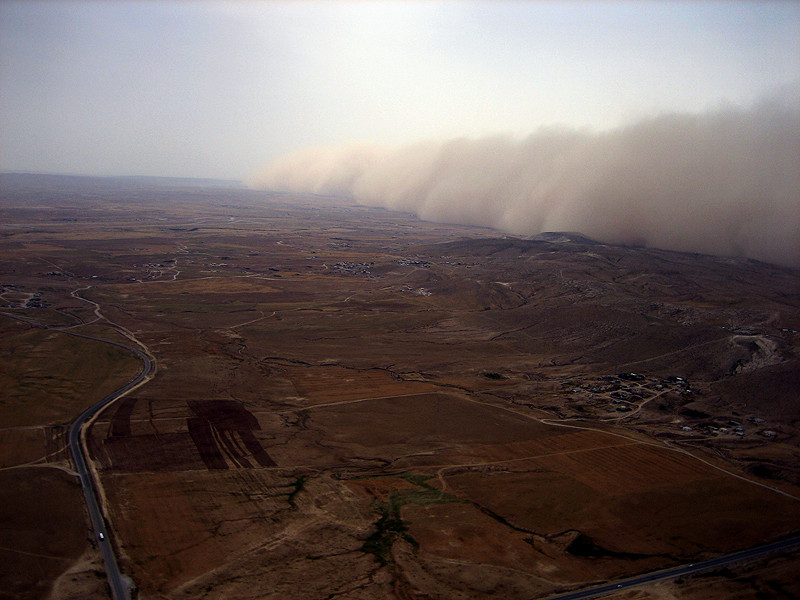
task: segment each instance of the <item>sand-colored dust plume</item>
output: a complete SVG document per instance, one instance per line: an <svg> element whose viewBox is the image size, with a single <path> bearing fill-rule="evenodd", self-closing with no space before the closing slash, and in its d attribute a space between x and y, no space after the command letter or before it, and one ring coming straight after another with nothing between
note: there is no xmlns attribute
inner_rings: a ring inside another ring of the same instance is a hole
<svg viewBox="0 0 800 600"><path fill-rule="evenodd" d="M603 242L647 246L700 253L741 256L800 268L800 103L774 99L760 102L747 109L728 107L700 114L665 114L602 133L562 128L542 129L522 140L504 136L421 143L393 149L366 144L304 150L278 159L253 176L251 185L261 189L349 196L363 204L414 212L425 220L487 226L522 236L548 231L578 231Z"/></svg>

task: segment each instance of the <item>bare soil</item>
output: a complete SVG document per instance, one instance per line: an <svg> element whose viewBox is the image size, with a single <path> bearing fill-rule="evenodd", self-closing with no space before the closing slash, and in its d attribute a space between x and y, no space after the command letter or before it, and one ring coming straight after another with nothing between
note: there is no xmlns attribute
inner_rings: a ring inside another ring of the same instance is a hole
<svg viewBox="0 0 800 600"><path fill-rule="evenodd" d="M76 480L59 469L43 467L0 470L0 506L2 510L2 527L0 531L0 579L2 586L1 598L43 598L49 591L52 582L82 555L87 545L87 533L83 516L83 498Z"/></svg>
<svg viewBox="0 0 800 600"><path fill-rule="evenodd" d="M139 362L121 349L68 335L53 327L136 345L155 357L155 377L100 413L87 433L122 569L137 583L140 598L244 599L285 598L535 598L597 582L718 555L798 533L800 518L800 380L800 272L747 260L602 245L569 234L548 240L502 237L491 230L425 223L409 215L356 206L346 200L125 180L1 175L0 180L0 354L4 362L0 416L1 517L6 527L0 588L22 598L97 596L104 587L63 435L76 414L137 373ZM741 599L796 592L796 553L677 582L656 584L612 597L710 599L720 590Z"/></svg>

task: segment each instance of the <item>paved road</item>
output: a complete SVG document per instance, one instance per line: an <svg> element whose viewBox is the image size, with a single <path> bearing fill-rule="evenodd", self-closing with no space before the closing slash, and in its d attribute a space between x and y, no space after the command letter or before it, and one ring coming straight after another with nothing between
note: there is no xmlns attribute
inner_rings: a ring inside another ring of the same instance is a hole
<svg viewBox="0 0 800 600"><path fill-rule="evenodd" d="M546 600L581 600L595 598L628 588L634 587L653 582L682 577L736 563L750 561L774 552L784 551L800 547L800 536L795 536L790 538L734 553L701 562L670 568L583 589L547 597Z"/></svg>
<svg viewBox="0 0 800 600"><path fill-rule="evenodd" d="M128 391L141 383L148 376L152 369L152 362L143 352L120 343L70 331L53 328L55 330L75 336L114 345L133 353L143 361L143 368L134 379L85 410L74 422L69 431L69 444L81 483L91 521L94 529L96 538L105 563L108 581L114 600L128 600L133 582L127 577L120 573L109 534L97 500L97 495L93 478L87 466L86 456L81 439L81 431L85 423L106 406Z"/></svg>
<svg viewBox="0 0 800 600"><path fill-rule="evenodd" d="M69 432L69 443L81 482L90 516L105 563L109 582L114 600L128 600L132 581L120 573L102 514L99 507L93 479L87 465L81 435L82 426L104 407L145 380L152 370L152 362L143 352L121 343L57 328L48 328L71 335L117 346L133 353L142 360L143 368L134 379L84 411L74 422ZM544 600L582 600L600 597L617 591L649 583L682 577L735 563L749 561L760 558L770 553L790 550L800 547L800 535L701 562L666 569L548 597ZM33 324L14 315L2 313L7 316Z"/></svg>

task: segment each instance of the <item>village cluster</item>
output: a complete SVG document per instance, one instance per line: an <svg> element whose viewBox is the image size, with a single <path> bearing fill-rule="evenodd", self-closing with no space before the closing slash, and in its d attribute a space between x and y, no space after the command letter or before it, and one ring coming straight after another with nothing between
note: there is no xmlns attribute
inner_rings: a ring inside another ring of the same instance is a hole
<svg viewBox="0 0 800 600"><path fill-rule="evenodd" d="M653 401L654 405L649 407L658 411L677 412L678 418L671 419L671 425L683 434L707 437L728 436L734 438L743 438L750 433L769 439L778 438L778 432L768 428L764 419L754 415L744 416L734 412L727 416L714 416L698 410L682 407L691 402L695 393L688 380L679 376L669 376L665 378L649 377L633 372L614 375L605 375L594 379L577 381L569 380L562 383L568 406L577 415L599 417L603 420L620 420L633 417Z"/></svg>

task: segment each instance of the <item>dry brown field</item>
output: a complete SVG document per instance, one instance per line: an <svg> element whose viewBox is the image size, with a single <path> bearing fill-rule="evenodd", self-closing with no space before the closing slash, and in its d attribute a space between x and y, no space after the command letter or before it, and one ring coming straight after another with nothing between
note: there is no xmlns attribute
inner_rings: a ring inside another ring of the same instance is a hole
<svg viewBox="0 0 800 600"><path fill-rule="evenodd" d="M800 533L800 334L800 272L753 261L601 245L576 235L522 240L485 229L422 222L410 215L360 207L341 199L273 194L236 188L105 179L2 175L0 179L0 387L0 473L2 477L0 597L42 598L101 597L107 593L64 435L78 413L136 375L139 361L121 348L69 335L79 333L136 346L155 358L153 378L103 410L89 428L87 440L120 563L144 599L230 599L537 598L655 569L698 561ZM789 553L677 581L657 583L609 597L683 599L791 597L797 592L798 555Z"/></svg>

